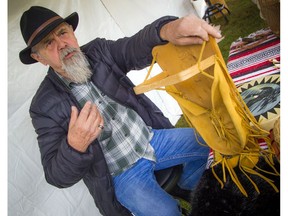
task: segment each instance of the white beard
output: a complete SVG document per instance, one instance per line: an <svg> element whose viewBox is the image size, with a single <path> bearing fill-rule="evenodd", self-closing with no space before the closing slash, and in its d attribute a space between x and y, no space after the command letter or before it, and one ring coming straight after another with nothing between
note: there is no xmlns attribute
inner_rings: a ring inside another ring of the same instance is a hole
<svg viewBox="0 0 288 216"><path fill-rule="evenodd" d="M64 49L60 52L60 57L62 65L62 69L66 72L68 80L69 79L73 82L80 84L86 83L90 78L92 74L88 60L87 60L85 55L78 49L69 47ZM75 52L73 56L72 57L68 59L64 59L65 56L71 52Z"/></svg>

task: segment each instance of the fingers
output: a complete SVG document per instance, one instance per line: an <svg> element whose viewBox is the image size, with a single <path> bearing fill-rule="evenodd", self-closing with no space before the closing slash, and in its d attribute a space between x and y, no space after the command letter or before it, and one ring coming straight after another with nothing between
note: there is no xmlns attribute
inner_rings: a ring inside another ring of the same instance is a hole
<svg viewBox="0 0 288 216"><path fill-rule="evenodd" d="M100 114L95 104L90 104L90 106L84 107L81 111L80 115L81 115L81 114L83 110L83 117L84 121L86 118L86 122L87 126L93 126L93 124L97 119L98 116L100 116ZM79 119L80 117L79 115Z"/></svg>
<svg viewBox="0 0 288 216"><path fill-rule="evenodd" d="M177 41L177 45L184 45L197 44L201 44L203 43L203 39L201 37L195 36L186 36L188 37L183 37Z"/></svg>
<svg viewBox="0 0 288 216"><path fill-rule="evenodd" d="M76 107L74 106L72 106L71 109L71 115L69 125L69 129L74 125L77 119L78 115L78 111Z"/></svg>
<svg viewBox="0 0 288 216"><path fill-rule="evenodd" d="M86 124L90 129L92 133L92 131L96 132L100 130L100 131L104 129L104 120L100 112L95 104L94 103L91 107L90 115L88 117L86 123Z"/></svg>
<svg viewBox="0 0 288 216"><path fill-rule="evenodd" d="M160 33L160 37L165 40L167 40L176 45L202 44L204 40L205 41L209 41L209 35L210 35L216 38L220 38L222 37L220 33L217 29L210 25L205 21L192 14L170 22L166 24L161 28Z"/></svg>
<svg viewBox="0 0 288 216"><path fill-rule="evenodd" d="M100 126L99 128L100 123L103 127L104 121L101 114L98 109L96 105L91 103L92 102L87 102L79 113L76 107L74 106L71 107L71 115L69 124L69 128L67 138L69 144L74 148L80 151L84 152L87 148L100 134L102 132Z"/></svg>
<svg viewBox="0 0 288 216"><path fill-rule="evenodd" d="M98 126L99 129L102 130L104 129L104 120L105 119L101 118L99 123Z"/></svg>
<svg viewBox="0 0 288 216"><path fill-rule="evenodd" d="M87 120L90 114L91 110L91 109L93 106L91 102L89 101L87 102L86 102L81 111L78 118L80 120L78 121L83 121L83 122Z"/></svg>
<svg viewBox="0 0 288 216"><path fill-rule="evenodd" d="M103 119L96 105L89 101L87 102L86 102L79 115L77 121L85 126L85 127L90 129L90 131L95 131L100 123L104 123Z"/></svg>
<svg viewBox="0 0 288 216"><path fill-rule="evenodd" d="M199 18L193 14L191 14L186 17L183 18L183 22L185 22L185 28L189 28L191 32L191 36L197 36L201 38L206 41L208 41L208 35L210 35L217 38L221 38L222 37L219 31L214 27L204 20Z"/></svg>
<svg viewBox="0 0 288 216"><path fill-rule="evenodd" d="M203 20L204 22L202 26L203 30L204 30L210 35L214 37L219 39L220 38L222 37L221 33L214 27L209 24Z"/></svg>

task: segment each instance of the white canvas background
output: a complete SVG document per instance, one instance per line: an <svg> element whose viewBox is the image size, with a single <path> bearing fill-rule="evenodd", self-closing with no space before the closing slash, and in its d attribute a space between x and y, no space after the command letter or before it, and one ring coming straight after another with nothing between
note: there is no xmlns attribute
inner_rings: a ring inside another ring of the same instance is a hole
<svg viewBox="0 0 288 216"><path fill-rule="evenodd" d="M28 112L31 100L39 85L46 73L47 68L39 64L25 65L20 62L18 55L26 46L21 34L19 25L21 14L33 5L38 5L50 8L63 17L70 15L74 11L78 12L80 18L78 27L75 32L81 45L96 37L104 37L110 39L115 39L125 36L130 36L154 20L164 15L182 16L195 12L189 0L67 0L8 0L8 39L7 79L8 83L8 132L8 147L7 151L8 161L8 216L71 216L100 215L87 189L82 181L67 189L59 189L50 185L45 181L35 132ZM161 109L174 125L182 113L174 100L169 97L166 93L153 91L147 94ZM142 82L147 72L147 69L139 72L134 71L129 75L136 85Z"/></svg>

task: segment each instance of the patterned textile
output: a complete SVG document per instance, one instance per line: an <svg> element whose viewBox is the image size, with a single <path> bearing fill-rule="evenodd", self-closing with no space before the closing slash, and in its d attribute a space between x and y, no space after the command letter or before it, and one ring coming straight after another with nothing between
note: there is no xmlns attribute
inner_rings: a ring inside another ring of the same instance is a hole
<svg viewBox="0 0 288 216"><path fill-rule="evenodd" d="M242 83L258 78L261 76L266 76L270 74L280 73L280 69L276 67L271 60L274 59L280 62L280 38L276 37L270 29L262 29L244 38L240 38L236 41L231 44L230 51L227 66L229 72L234 82L237 86Z"/></svg>
<svg viewBox="0 0 288 216"><path fill-rule="evenodd" d="M274 59L280 62L280 39L269 29L262 29L253 33L246 37L238 39L231 44L230 49L227 66L229 72L231 77L238 89L240 93L246 88L251 88L253 87L252 83L269 77L273 74L280 74L280 67L276 67L271 60ZM264 111L257 114L253 113L257 121L262 121L262 124L266 123L268 120L271 121L271 114L273 114L273 119L276 119L275 115L280 115L280 101L275 105L268 110L261 110ZM214 160L214 153L211 149L206 167L208 169L209 169ZM266 142L262 139L257 141L262 149L267 149L268 147ZM280 80L279 83L280 86Z"/></svg>
<svg viewBox="0 0 288 216"><path fill-rule="evenodd" d="M156 161L156 158L153 147L149 143L153 135L152 128L148 127L135 111L117 103L101 92L91 81L86 84L77 84L69 82L63 77L57 74L68 87L71 91L81 106L83 107L87 101L93 101L97 106L104 119L105 126L99 138L99 142L103 151L110 172L112 176L119 174L132 166L137 161L142 158L145 158L149 160Z"/></svg>
<svg viewBox="0 0 288 216"><path fill-rule="evenodd" d="M263 76L257 79L253 79L253 80L240 85L238 88L238 90L243 99L255 118L259 123L262 128L268 131L274 128L275 121L279 118L280 114L280 74L274 74L272 75Z"/></svg>

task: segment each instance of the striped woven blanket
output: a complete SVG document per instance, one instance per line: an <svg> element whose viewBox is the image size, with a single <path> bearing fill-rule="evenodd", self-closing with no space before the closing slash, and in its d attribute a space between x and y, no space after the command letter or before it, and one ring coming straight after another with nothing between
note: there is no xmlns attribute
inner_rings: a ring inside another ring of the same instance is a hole
<svg viewBox="0 0 288 216"><path fill-rule="evenodd" d="M280 72L280 69L274 65L275 60L280 62L280 38L276 37L270 29L262 29L256 32L255 32L244 38L240 38L236 41L231 44L228 60L227 67L230 74L236 86L242 83L247 82L260 77L278 73Z"/></svg>

